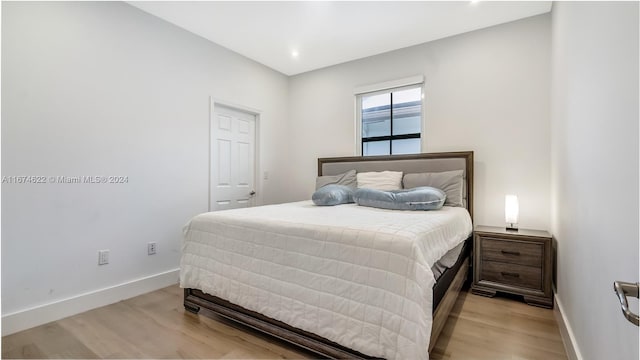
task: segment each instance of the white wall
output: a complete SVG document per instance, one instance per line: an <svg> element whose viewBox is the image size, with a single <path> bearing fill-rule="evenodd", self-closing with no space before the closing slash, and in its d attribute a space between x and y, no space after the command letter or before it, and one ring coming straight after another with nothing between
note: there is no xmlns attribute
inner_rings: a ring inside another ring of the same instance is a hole
<svg viewBox="0 0 640 360"><path fill-rule="evenodd" d="M584 359L638 359L638 328L623 318L618 301L612 290L614 280L638 282L639 211L638 206L639 156L638 23L638 3L580 3L558 2L553 5L552 32L552 167L552 229L557 242L557 298L574 333L577 347ZM634 307L637 312L637 300L631 300Z"/></svg>
<svg viewBox="0 0 640 360"><path fill-rule="evenodd" d="M521 208L520 227L526 228L549 229L549 183L550 141L549 126L550 16L546 14L330 67L292 77L290 85L291 182L290 200L309 198L314 189L317 157L355 155L354 106L354 89L360 86L423 74L426 82L425 104L426 108L426 152L466 150L475 150L475 220L477 224L504 226L504 194L518 194Z"/></svg>
<svg viewBox="0 0 640 360"><path fill-rule="evenodd" d="M209 96L261 110L261 168L270 172L270 179L264 182L264 202L278 202L286 180L285 167L279 160L286 156L287 147L279 140L286 131L288 80L285 76L121 2L29 3L2 2L2 175L43 175L47 176L124 175L129 177L129 184L2 184L2 315L177 268L179 259L182 226L195 214L207 211L208 197ZM97 249L111 249L110 265L97 267ZM147 257L145 244L150 241L158 242L158 255Z"/></svg>

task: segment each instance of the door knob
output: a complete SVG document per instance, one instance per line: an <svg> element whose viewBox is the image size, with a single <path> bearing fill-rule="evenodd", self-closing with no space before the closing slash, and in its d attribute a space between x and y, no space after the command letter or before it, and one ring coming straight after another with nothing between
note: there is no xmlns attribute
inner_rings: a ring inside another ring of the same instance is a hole
<svg viewBox="0 0 640 360"><path fill-rule="evenodd" d="M254 196L256 193L256 192L252 190L249 194L250 196Z"/></svg>

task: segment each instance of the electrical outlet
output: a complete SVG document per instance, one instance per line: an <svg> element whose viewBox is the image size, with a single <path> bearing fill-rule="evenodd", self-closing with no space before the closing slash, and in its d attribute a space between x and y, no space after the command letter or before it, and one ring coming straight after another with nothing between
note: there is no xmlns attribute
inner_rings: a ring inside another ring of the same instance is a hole
<svg viewBox="0 0 640 360"><path fill-rule="evenodd" d="M148 245L148 255L152 255L156 254L157 248L157 243L155 242L149 242Z"/></svg>
<svg viewBox="0 0 640 360"><path fill-rule="evenodd" d="M98 265L105 265L109 263L109 251L108 249L106 250L99 250L98 253Z"/></svg>

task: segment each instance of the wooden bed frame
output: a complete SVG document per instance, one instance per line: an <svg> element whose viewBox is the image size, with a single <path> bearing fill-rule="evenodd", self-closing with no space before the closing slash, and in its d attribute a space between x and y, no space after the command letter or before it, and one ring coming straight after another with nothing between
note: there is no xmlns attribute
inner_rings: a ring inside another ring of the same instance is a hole
<svg viewBox="0 0 640 360"><path fill-rule="evenodd" d="M187 311L197 314L202 308L214 314L265 333L312 352L324 358L335 359L374 359L374 358L358 352L316 335L291 326L253 311L249 310L217 297L206 294L200 290L186 288L184 292L184 306ZM430 153L410 155L403 155L360 157L318 158L318 175L323 175L323 165L329 163L370 162L391 161L409 161L425 159L437 160L457 158L465 160L466 207L473 220L473 151L463 152ZM433 322L429 348L429 353L434 348L437 339L443 328L463 285L468 278L470 260L466 258L459 269L437 307L433 312Z"/></svg>

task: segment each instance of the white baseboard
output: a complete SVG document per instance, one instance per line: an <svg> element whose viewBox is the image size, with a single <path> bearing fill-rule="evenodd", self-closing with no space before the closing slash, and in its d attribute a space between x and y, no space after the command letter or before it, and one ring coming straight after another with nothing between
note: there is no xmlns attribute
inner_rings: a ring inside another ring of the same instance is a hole
<svg viewBox="0 0 640 360"><path fill-rule="evenodd" d="M7 314L2 315L2 336L7 335L90 310L166 287L178 283L179 269L174 269L165 272L133 280L117 285L85 293L68 298Z"/></svg>
<svg viewBox="0 0 640 360"><path fill-rule="evenodd" d="M554 314L558 324L560 332L564 345L567 356L569 360L583 360L582 356L576 341L575 336L571 327L565 315L564 308L562 305L561 301L557 294L555 294L555 301Z"/></svg>

